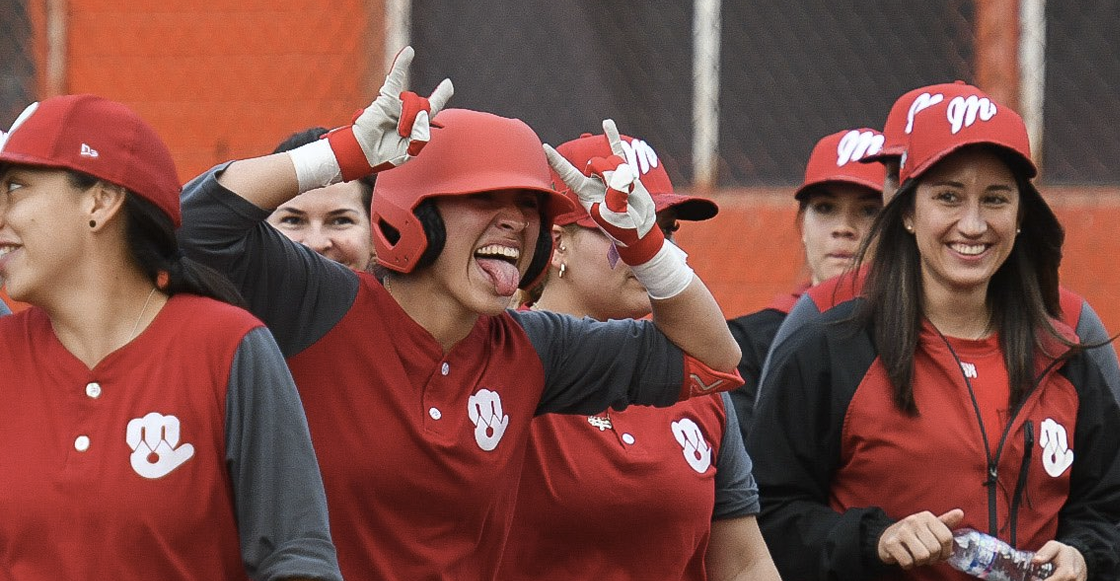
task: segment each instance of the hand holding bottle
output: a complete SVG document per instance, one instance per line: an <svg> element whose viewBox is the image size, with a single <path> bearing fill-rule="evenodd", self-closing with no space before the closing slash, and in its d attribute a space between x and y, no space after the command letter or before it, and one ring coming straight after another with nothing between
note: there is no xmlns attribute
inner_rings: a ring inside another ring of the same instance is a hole
<svg viewBox="0 0 1120 581"><path fill-rule="evenodd" d="M959 525L965 516L961 509L953 509L941 515L936 515L925 511L908 516L887 528L879 538L878 547L879 558L885 563L898 565L904 569L934 564L945 561L952 554L953 538L952 529Z"/></svg>

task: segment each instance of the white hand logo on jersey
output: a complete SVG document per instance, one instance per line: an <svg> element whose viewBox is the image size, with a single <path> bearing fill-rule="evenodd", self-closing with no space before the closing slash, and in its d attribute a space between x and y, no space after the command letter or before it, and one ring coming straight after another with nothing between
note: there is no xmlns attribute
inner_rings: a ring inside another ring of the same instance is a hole
<svg viewBox="0 0 1120 581"><path fill-rule="evenodd" d="M1039 444L1043 449L1042 459L1044 468L1050 476L1056 478L1062 475L1065 470L1071 466L1074 460L1074 452L1068 449L1067 430L1051 418L1048 418L1042 422Z"/></svg>
<svg viewBox="0 0 1120 581"><path fill-rule="evenodd" d="M126 441L133 450L130 458L133 469L143 478L154 479L165 476L194 456L194 446L188 443L178 447L180 436L180 421L173 415L166 416L153 412L142 417L131 420L127 426Z"/></svg>
<svg viewBox="0 0 1120 581"><path fill-rule="evenodd" d="M491 451L495 449L503 436L509 422L508 415L503 414L501 400L498 393L484 388L468 398L468 410L469 418L475 426L475 438L478 445L483 451Z"/></svg>
<svg viewBox="0 0 1120 581"><path fill-rule="evenodd" d="M698 473L703 474L711 465L711 448L705 440L699 426L690 419L686 418L672 422L671 427L675 438L682 447L684 457L690 466Z"/></svg>

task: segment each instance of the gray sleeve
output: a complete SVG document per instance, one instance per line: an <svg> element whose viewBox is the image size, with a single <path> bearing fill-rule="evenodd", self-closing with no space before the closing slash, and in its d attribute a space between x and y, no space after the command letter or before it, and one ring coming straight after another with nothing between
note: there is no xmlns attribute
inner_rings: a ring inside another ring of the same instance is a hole
<svg viewBox="0 0 1120 581"><path fill-rule="evenodd" d="M248 304L249 310L269 327L286 358L296 354L315 342L334 326L348 311L357 294L359 282L356 274L345 266L325 258L306 247L290 240L265 222L271 211L259 208L221 185L216 178L228 164L222 164L197 177L185 186L182 197L183 224L178 233L180 243L187 256L221 272L232 280Z"/></svg>
<svg viewBox="0 0 1120 581"><path fill-rule="evenodd" d="M762 393L762 386L766 385L766 380L773 355L776 349L780 346L798 329L808 323L816 320L821 316L821 312L810 296L806 292L797 301L778 329L768 351L760 373L758 387L755 397L755 408Z"/></svg>
<svg viewBox="0 0 1120 581"><path fill-rule="evenodd" d="M1082 343L1099 344L1103 345L1086 350L1086 354L1097 364L1114 398L1120 403L1120 365L1115 348L1110 342L1110 337L1102 321L1086 300L1082 302L1081 313L1075 330Z"/></svg>
<svg viewBox="0 0 1120 581"><path fill-rule="evenodd" d="M568 315L542 311L509 311L525 330L544 367L545 387L537 414L555 412L581 414L599 413L609 407L619 410L633 404L641 405L668 406L678 402L683 382L683 353L649 321L625 320L596 321L588 318L577 319Z"/></svg>
<svg viewBox="0 0 1120 581"><path fill-rule="evenodd" d="M231 477L243 560L250 579L265 581L296 577L341 580L335 549L330 536L326 500L320 473L300 399L293 380L277 347L266 329L258 327L245 335L233 360L227 394L226 427L226 460Z"/></svg>
<svg viewBox="0 0 1120 581"><path fill-rule="evenodd" d="M715 477L715 502L712 520L723 520L759 514L760 506L757 484L752 473L752 462L746 450L738 424L736 413L728 393L720 393L726 412L726 422L716 463L717 471Z"/></svg>
<svg viewBox="0 0 1120 581"><path fill-rule="evenodd" d="M12 312L6 303L0 300L0 316L10 315Z"/></svg>

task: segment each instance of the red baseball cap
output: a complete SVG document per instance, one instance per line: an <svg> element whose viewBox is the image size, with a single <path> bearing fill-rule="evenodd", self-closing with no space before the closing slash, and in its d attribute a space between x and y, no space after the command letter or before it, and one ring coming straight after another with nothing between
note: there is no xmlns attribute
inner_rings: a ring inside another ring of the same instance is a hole
<svg viewBox="0 0 1120 581"><path fill-rule="evenodd" d="M155 205L169 217L177 229L181 224L180 198L181 186L170 151L152 128L135 113L123 105L97 96L85 94L53 97L29 106L13 125L7 140L0 148L0 163L75 170L123 187Z"/></svg>
<svg viewBox="0 0 1120 581"><path fill-rule="evenodd" d="M869 155L878 154L884 141L884 136L876 130L867 128L840 131L822 138L813 149L806 167L804 181L794 195L797 200L803 200L813 188L829 183L850 183L866 187L882 194L886 171L882 164L859 163Z"/></svg>
<svg viewBox="0 0 1120 581"><path fill-rule="evenodd" d="M654 200L656 213L671 207L676 210L678 219L693 221L707 220L715 216L719 209L716 203L705 198L676 194L668 175L653 148L645 141L621 134L627 163L638 170L640 180ZM614 154L605 134L584 133L578 138L559 145L556 150L576 167L590 175L587 162L595 157L607 157ZM587 228L597 228L596 224L581 204L577 196L563 182L554 171L552 177L556 189L566 195L573 202L575 209L556 218L556 224L562 226L574 223Z"/></svg>
<svg viewBox="0 0 1120 581"><path fill-rule="evenodd" d="M958 95L918 112L914 117L912 130L909 136L908 145L900 160L900 183L910 178L918 178L934 165L956 150L968 145L983 144L999 147L1010 152L1020 163L1028 178L1033 178L1038 172L1032 160L1028 135L1024 122L1015 111L984 96L970 95L966 96Z"/></svg>
<svg viewBox="0 0 1120 581"><path fill-rule="evenodd" d="M959 95L975 94L980 97L987 97L981 90L960 80L950 83L944 83L919 87L907 92L897 99L890 110L882 131L885 139L882 149L877 153L863 158L864 163L875 161L884 162L891 158L898 159L906 148L915 114L924 109L947 101Z"/></svg>

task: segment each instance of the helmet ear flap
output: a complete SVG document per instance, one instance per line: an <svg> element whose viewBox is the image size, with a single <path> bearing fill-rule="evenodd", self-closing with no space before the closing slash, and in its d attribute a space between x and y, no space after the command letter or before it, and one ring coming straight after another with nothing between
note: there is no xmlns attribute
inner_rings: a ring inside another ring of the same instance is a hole
<svg viewBox="0 0 1120 581"><path fill-rule="evenodd" d="M553 247L552 236L552 220L546 220L543 215L540 224L540 229L533 257L525 274L519 283L519 289L528 290L537 284L543 276L550 261Z"/></svg>
<svg viewBox="0 0 1120 581"><path fill-rule="evenodd" d="M419 204L413 212L422 228L428 243L412 270L424 269L434 263L444 248L446 241L446 228L433 198L427 198Z"/></svg>

